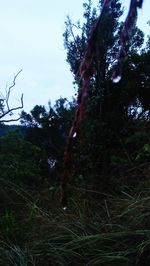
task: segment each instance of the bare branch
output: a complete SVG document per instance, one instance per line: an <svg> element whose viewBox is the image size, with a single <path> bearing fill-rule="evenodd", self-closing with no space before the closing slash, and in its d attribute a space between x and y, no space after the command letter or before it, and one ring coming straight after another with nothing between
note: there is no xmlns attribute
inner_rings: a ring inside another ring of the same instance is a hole
<svg viewBox="0 0 150 266"><path fill-rule="evenodd" d="M13 84L9 86L8 90L8 92L6 88L6 102L7 108L9 111L9 102L10 94L12 90L16 84L16 79L18 76L22 71L22 68L15 76L14 74L14 78L12 83Z"/></svg>
<svg viewBox="0 0 150 266"><path fill-rule="evenodd" d="M19 118L6 120L1 120L0 123L14 122L18 121L22 118L21 117L17 117Z"/></svg>
<svg viewBox="0 0 150 266"><path fill-rule="evenodd" d="M70 30L72 36L75 44L77 49L78 47L75 37L73 30L73 26L75 26L74 23L73 25L69 16L67 16L67 20Z"/></svg>
<svg viewBox="0 0 150 266"><path fill-rule="evenodd" d="M5 114L0 115L0 119L7 115L8 114L19 109L22 109L23 107L23 95L22 93L21 100L21 105L17 107L11 108L4 113ZM1 123L3 121L1 120L0 120Z"/></svg>
<svg viewBox="0 0 150 266"><path fill-rule="evenodd" d="M5 97L1 94L1 95L3 98L0 99L2 107L1 105L0 113L1 111L0 118L0 123L8 122L17 121L21 118L20 117L15 119L3 119L2 121L2 118L9 114L10 116L12 113L12 112L23 108L23 93L21 96L20 102L20 106L10 108L9 102L11 93L13 88L14 88L16 84L16 80L18 76L22 71L22 68L15 76L14 74L14 78L11 85L9 87L7 91L7 86L6 84L5 93L6 93Z"/></svg>

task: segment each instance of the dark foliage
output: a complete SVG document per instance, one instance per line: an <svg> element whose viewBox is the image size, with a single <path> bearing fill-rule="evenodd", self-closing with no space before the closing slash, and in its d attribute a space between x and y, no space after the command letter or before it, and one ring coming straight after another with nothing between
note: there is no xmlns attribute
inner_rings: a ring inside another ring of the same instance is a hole
<svg viewBox="0 0 150 266"><path fill-rule="evenodd" d="M69 176L81 174L86 180L92 176L91 183L97 186L100 182L100 187L104 185L106 189L109 185L109 180L105 178L111 173L112 169L111 159L115 150L120 151L120 158L122 150L126 150L123 140L128 131L130 132L130 127L133 121L135 132L138 131L139 123L135 124L135 119L141 119L149 121L149 65L147 61L149 57L149 50L142 47L144 40L144 34L134 24L137 14L137 8L142 6L142 2L135 4L133 0L124 26L122 29L122 23L118 21L122 13L120 1L111 1L111 6L108 8L109 1L104 2L101 6L101 15L96 21L96 9L93 10L91 0L88 4L84 4L85 13L84 14L85 21L81 27L79 21L76 26L80 34L73 34L74 25L69 17L66 22L66 31L64 34L64 40L67 51L67 60L71 67L71 70L74 75L76 85L79 91L78 98L78 106L73 124L69 134L67 147L65 155L65 168L63 184L65 190L65 184L68 178L68 169L71 163L71 143L75 133L78 135L80 125L79 142L74 151L74 159L72 163L72 171ZM114 72L114 63L118 55L118 51L124 49L128 56L126 61L121 59L121 52L120 52L118 69L122 69L122 79L117 83L112 82L111 77ZM81 126L80 122L85 112L85 102L87 102L86 116ZM118 40L121 32L121 49ZM130 163L128 155L124 162ZM80 74L78 70L81 63ZM126 38L123 37L126 31ZM131 37L129 41L129 31ZM86 45L87 39L89 44Z"/></svg>
<svg viewBox="0 0 150 266"><path fill-rule="evenodd" d="M29 142L24 139L19 130L12 130L5 134L4 136L0 137L0 151L1 179L10 180L8 181L14 182L19 184L34 185L38 184L39 180L40 180L41 176L39 165L40 154L40 150L37 146L33 145Z"/></svg>
<svg viewBox="0 0 150 266"><path fill-rule="evenodd" d="M27 127L27 131L26 138L29 141L33 144L38 146L41 150L40 163L44 176L48 178L54 176L55 180L59 179L62 169L63 155L66 141L67 137L67 133L70 127L74 112L75 104L74 100L72 103L67 101L67 99L60 98L56 101L54 106L52 107L50 101L48 107L36 105L29 114L28 114L23 111L21 115L21 123Z"/></svg>

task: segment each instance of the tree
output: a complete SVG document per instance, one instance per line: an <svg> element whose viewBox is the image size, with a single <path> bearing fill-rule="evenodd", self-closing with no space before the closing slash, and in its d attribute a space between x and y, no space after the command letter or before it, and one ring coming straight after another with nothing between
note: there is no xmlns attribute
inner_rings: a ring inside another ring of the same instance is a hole
<svg viewBox="0 0 150 266"><path fill-rule="evenodd" d="M137 28L133 27L131 40L129 42L129 35L126 25L130 28L133 26L136 15L136 9L131 5L130 11L122 31L122 23L119 23L119 19L122 13L120 1L104 1L111 2L111 7L107 7L101 18L98 30L92 40L96 46L91 46L92 60L86 49L85 52L87 61L91 59L93 63L92 67L89 62L83 62L84 66L89 63L92 73L90 77L89 96L85 120L82 125L84 138L80 147L76 154L76 164L79 163L80 167L74 167L77 169L81 169L80 172L87 176L87 173L92 172L98 181L100 175L104 176L108 173L112 155L117 146L121 147L120 137L121 139L124 131L127 127L127 124L131 117L130 110L134 105L136 112L135 118L138 113L139 103L142 107L141 97L140 99L142 81L139 83L132 77L138 74L138 60L141 60L142 47L144 39L144 34ZM79 90L83 82L80 77L81 69L82 68L81 61L83 57L87 39L89 39L90 33L90 29L95 22L96 14L96 9L92 9L92 2L88 0L88 4L84 4L85 11L84 14L85 21L82 26L78 23L74 26L69 17L66 22L66 30L64 34L64 43L67 50L67 62L71 65L71 70L74 76L76 85ZM119 64L116 65L116 72L119 76L122 67L122 79L119 83L115 84L111 79L114 69L113 65L119 53ZM118 41L121 30L123 33L121 40L121 50ZM82 32L79 34L73 34L74 27ZM126 54L128 54L128 60L124 63ZM136 5L141 8L142 1ZM80 98L82 91L79 95L78 101L81 102ZM103 1L100 1L101 10ZM124 66L120 65L123 60ZM94 25L92 33L95 29ZM103 183L105 179L101 179ZM146 86L145 81L143 86ZM77 124L77 119L74 124ZM79 71L79 65L80 67L80 74ZM126 36L124 35L126 31Z"/></svg>
<svg viewBox="0 0 150 266"><path fill-rule="evenodd" d="M27 127L27 132L26 139L33 144L38 146L41 150L41 162L43 169L47 170L47 176L49 173L48 162L55 162L57 170L63 167L62 166L64 149L67 137L67 134L69 130L73 117L75 105L75 102L68 102L66 98L61 98L55 101L53 108L50 102L48 103L48 107L37 105L32 109L30 113L25 113L27 112L22 111L21 116L21 123Z"/></svg>

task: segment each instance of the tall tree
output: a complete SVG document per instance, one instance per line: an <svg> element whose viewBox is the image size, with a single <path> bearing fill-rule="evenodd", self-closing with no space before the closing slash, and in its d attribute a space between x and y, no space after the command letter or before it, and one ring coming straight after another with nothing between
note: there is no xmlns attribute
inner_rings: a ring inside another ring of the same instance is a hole
<svg viewBox="0 0 150 266"><path fill-rule="evenodd" d="M82 142L82 152L81 156L76 156L79 158L78 163L82 165L80 172L87 173L90 167L97 177L99 173L104 174L106 172L102 170L108 168L108 164L110 161L112 151L118 144L119 135L122 132L127 120L129 119L129 110L131 106L139 101L139 88L135 79L133 81L134 70L137 69L136 58L140 57L140 52L144 39L144 35L139 29L134 27L131 40L124 47L129 59L123 67L123 73L127 74L118 84L114 84L111 80L113 66L116 60L119 50L119 37L122 27L122 23L118 21L122 13L121 4L119 0L117 1L111 1L111 6L107 8L105 13L101 20L101 23L97 34L96 45L96 52L98 53L94 62L94 73L90 81L90 90L86 118L83 124L84 132L84 138ZM82 26L79 21L75 27L70 18L67 18L66 25L66 30L64 34L64 39L65 47L67 50L67 62L70 64L71 70L74 76L77 89L79 89L82 82L79 73L79 68L84 52L86 46L86 42L90 35L90 29L94 26L97 15L96 9L92 7L92 2L89 0L88 3L84 3L84 17L85 21ZM74 34L73 30L75 28L81 33ZM100 8L102 8L103 1L100 1ZM80 155L79 151L77 154Z"/></svg>

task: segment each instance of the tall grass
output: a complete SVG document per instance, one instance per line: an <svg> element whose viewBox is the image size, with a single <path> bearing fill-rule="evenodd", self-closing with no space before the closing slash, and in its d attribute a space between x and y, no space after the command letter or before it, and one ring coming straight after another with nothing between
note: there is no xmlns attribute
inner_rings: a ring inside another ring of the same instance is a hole
<svg viewBox="0 0 150 266"><path fill-rule="evenodd" d="M103 194L98 192L93 195L93 191L76 190L70 199L66 212L61 208L58 201L59 197L58 193L51 195L51 189L45 189L42 191L31 191L19 187L14 184L0 180L2 187L0 192L3 201L0 205L1 212L0 227L1 231L0 240L0 266L8 265L25 266L32 265L42 266L57 265L104 265L109 266L118 265L122 266L143 265L148 266L150 263L150 189L145 189L134 191L128 188L122 188L118 194Z"/></svg>

